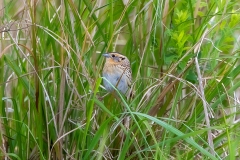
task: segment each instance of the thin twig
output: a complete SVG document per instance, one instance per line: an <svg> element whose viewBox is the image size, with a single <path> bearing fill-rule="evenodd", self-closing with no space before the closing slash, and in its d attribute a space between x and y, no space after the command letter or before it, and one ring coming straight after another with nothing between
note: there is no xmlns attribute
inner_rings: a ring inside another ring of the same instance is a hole
<svg viewBox="0 0 240 160"><path fill-rule="evenodd" d="M202 101L204 109L205 119L207 127L209 128L211 127L210 122L208 110L208 106L207 105L205 96L204 89L202 81L202 76L201 74L199 65L198 60L198 56L194 56L196 57L195 58L196 69L198 77L199 85L201 96ZM211 130L208 130L208 142L210 147L210 151L212 155L215 155L213 140L212 134ZM194 50L194 52L198 55L198 54L200 51L201 46L202 42L203 41L205 36L208 31L208 28L204 33L199 44L198 44Z"/></svg>

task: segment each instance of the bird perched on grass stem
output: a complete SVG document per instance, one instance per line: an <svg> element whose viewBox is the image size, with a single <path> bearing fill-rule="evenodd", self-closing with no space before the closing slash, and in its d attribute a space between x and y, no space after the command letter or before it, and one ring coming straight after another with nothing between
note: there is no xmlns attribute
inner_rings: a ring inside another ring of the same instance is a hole
<svg viewBox="0 0 240 160"><path fill-rule="evenodd" d="M130 92L132 76L132 70L131 72L130 62L127 57L119 53L115 52L110 52L112 53L107 53L102 55L106 57L106 61L103 70L102 75L108 80L103 79L103 84L107 91L111 92L115 91L114 90L113 86L119 90L120 92L128 97L129 97L131 93ZM109 83L113 84L112 85L112 87L110 84Z"/></svg>

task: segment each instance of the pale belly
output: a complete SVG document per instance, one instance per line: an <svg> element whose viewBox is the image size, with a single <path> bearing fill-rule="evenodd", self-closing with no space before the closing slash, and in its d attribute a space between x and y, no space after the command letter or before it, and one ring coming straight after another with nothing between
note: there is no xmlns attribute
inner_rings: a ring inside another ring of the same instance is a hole
<svg viewBox="0 0 240 160"><path fill-rule="evenodd" d="M106 88L106 90L110 92L114 91L114 89L109 83L109 82L123 94L126 94L128 89L127 77L125 75L113 74L103 74L103 78L104 77L108 80L103 79L103 83L105 88Z"/></svg>

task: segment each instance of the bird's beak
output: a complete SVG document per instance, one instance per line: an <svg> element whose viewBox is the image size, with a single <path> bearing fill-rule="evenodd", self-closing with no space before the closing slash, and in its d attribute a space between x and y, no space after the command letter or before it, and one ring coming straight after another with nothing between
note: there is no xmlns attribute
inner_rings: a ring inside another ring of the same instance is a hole
<svg viewBox="0 0 240 160"><path fill-rule="evenodd" d="M108 54L106 53L101 55L105 56L104 57L108 58L112 57Z"/></svg>

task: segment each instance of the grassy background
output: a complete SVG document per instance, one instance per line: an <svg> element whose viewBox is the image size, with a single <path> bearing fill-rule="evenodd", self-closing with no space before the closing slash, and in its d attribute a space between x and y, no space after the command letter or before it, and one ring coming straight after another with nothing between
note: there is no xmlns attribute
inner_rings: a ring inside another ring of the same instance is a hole
<svg viewBox="0 0 240 160"><path fill-rule="evenodd" d="M78 1L69 0L59 1L2 0L0 6L1 28L0 55L0 120L1 124L0 141L0 157L12 159L159 159L239 159L240 129L239 117L240 97L239 35L240 23L240 6L238 2L233 0L213 1L189 0L174 1L164 0L141 1L137 0L91 1L86 0ZM129 101L123 95L116 99L113 95L107 94L101 84L101 75L104 59L100 54L112 51L117 51L127 56L131 62L133 74L133 84L135 91L135 97Z"/></svg>

